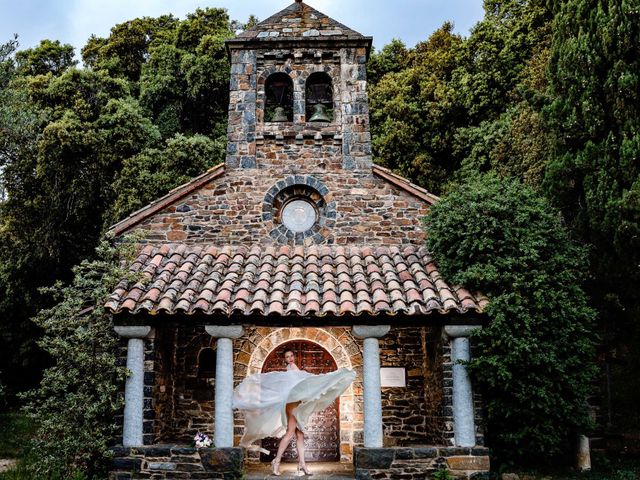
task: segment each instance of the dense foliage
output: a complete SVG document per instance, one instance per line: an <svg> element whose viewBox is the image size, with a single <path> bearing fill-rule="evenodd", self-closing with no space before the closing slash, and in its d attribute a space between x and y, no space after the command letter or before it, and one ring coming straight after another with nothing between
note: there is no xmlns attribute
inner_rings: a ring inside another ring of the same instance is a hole
<svg viewBox="0 0 640 480"><path fill-rule="evenodd" d="M39 289L58 280L70 281L71 267L91 256L105 228L145 204L223 160L227 114L229 67L223 42L242 26L230 20L224 9L199 9L184 20L169 16L137 19L115 26L108 38L91 37L82 51L85 68L77 68L72 46L44 39L37 47L16 52L18 45L14 39L0 46L0 190L7 196L0 206L0 362L4 367L6 381L13 391L32 386L46 360L34 343L40 332L29 319L40 309L52 305L50 294L42 294Z"/></svg>
<svg viewBox="0 0 640 480"><path fill-rule="evenodd" d="M625 0L485 0L485 18L473 28L468 38L456 39L445 25L426 42L410 50L398 43L373 55L374 73L371 90L373 146L377 161L440 195L486 172L518 180L534 188L559 210L573 240L588 247L587 274L584 286L590 305L596 308L603 384L611 385L601 403L601 428L635 432L640 426L640 413L634 406L640 402L640 378L637 373L640 355L640 297L636 294L640 286L640 206L640 11L636 3ZM422 72L417 71L421 58L430 66Z"/></svg>
<svg viewBox="0 0 640 480"><path fill-rule="evenodd" d="M47 478L55 473L66 479L76 472L83 472L91 475L99 473L106 465L105 460L109 458L109 445L116 434L115 417L121 406L118 390L125 377L126 369L117 365L118 338L113 329L112 316L102 307L119 281L129 275L121 262L132 257L134 250L134 242L125 240L117 248L104 240L98 247L95 260L86 260L73 269L73 281L68 285L57 284L49 290L57 304L49 309L42 310L34 320L45 332L38 344L51 356L53 365L45 370L40 386L26 396L28 402L25 410L34 423L35 430L30 443L31 456L27 458L27 466L32 478Z"/></svg>
<svg viewBox="0 0 640 480"><path fill-rule="evenodd" d="M596 338L592 328L594 315L580 286L586 272L586 252L571 241L567 230L562 226L559 215L544 198L518 181L484 175L457 187L433 207L427 220L429 232L428 244L444 276L454 282L486 293L492 299L487 311L490 321L475 339L480 354L471 365L477 385L485 395L489 443L505 461L549 458L567 450L576 432L586 432L589 426L586 400L590 393L594 370Z"/></svg>
<svg viewBox="0 0 640 480"><path fill-rule="evenodd" d="M562 447L570 430L585 426L578 398L587 394L582 385L566 391L591 371L575 372L570 348L553 350L549 358L531 355L514 356L504 345L523 349L558 344L540 317L549 314L563 336L572 329L570 319L557 319L565 307L586 329L591 318L578 289L585 266L587 302L595 308L602 348L600 358L612 364L611 395L604 401L607 427L640 428L640 377L632 374L640 361L639 237L640 231L640 14L636 2L625 0L484 0L485 16L466 37L457 35L448 23L411 49L397 39L372 55L369 65L371 120L375 160L439 195L454 192L448 202L483 201L499 225L508 217L507 206L532 222L516 234L538 238L532 250L498 252L500 277L459 267L461 280L480 285L496 297L493 325L482 334L484 350L475 365L492 366L476 372L485 387L492 386L495 446L552 454ZM181 19L170 16L136 18L113 27L108 38L90 37L82 50L82 68L78 65L71 46L45 39L35 47L21 51L15 38L0 46L0 363L9 396L32 385L52 357L34 344L44 328L50 328L41 315L35 324L29 318L55 304L51 291L40 288L73 280L72 267L95 256L95 249L107 226L221 161L224 157L229 71L223 40L258 21L252 16L245 26L229 19L225 10L205 7ZM548 370L570 380L563 390L540 375L530 379L534 402L511 404L508 399L524 398L522 373L530 364L539 373L553 358L558 362ZM510 344L488 344L489 331L504 339L508 320L497 312L517 307L524 315L516 321L541 327L534 332L516 331ZM548 311L517 282L549 280L548 264L559 268L558 290L544 291ZM516 421L507 424L494 414L500 404L506 419L518 415L539 420L529 431ZM463 247L476 254L482 238L497 241L494 223ZM543 416L553 398L565 403L567 420ZM458 187L486 173L496 175L471 185L476 197L465 197ZM457 252L433 243L442 263L455 261ZM591 348L591 340L579 336L575 352L582 360ZM526 255L547 255L544 268L532 268ZM544 227L557 243L556 250L539 233ZM500 305L510 294L523 300L512 305ZM567 238L587 247L588 259ZM549 203L560 209L561 221L551 212ZM549 424L556 422L567 429L564 433ZM529 206L519 208L516 197ZM476 229L483 220L472 218ZM560 291L569 299L560 303Z"/></svg>

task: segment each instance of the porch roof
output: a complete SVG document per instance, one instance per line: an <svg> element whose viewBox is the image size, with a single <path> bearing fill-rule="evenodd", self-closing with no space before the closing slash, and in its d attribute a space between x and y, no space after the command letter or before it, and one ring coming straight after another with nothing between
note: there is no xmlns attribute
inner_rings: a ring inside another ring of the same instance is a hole
<svg viewBox="0 0 640 480"><path fill-rule="evenodd" d="M414 246L393 247L321 246L304 247L272 246L190 246L182 244L169 244L160 246L145 246L130 267L130 271L141 276L134 281L122 280L105 306L111 313L187 315L236 315L324 317L333 316L421 315L437 312L442 314L474 312L481 314L488 302L486 297L459 287L450 286L441 277L426 248Z"/></svg>

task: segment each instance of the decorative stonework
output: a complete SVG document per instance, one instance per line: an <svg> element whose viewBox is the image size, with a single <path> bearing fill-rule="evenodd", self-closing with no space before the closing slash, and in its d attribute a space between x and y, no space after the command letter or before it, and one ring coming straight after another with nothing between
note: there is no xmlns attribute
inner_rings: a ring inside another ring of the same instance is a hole
<svg viewBox="0 0 640 480"><path fill-rule="evenodd" d="M338 368L346 368L353 369L357 375L355 382L348 388L340 398L340 452L342 461L352 461L353 447L362 443L362 429L364 419L362 413L362 360L361 347L346 328L322 328L308 327L306 328L281 328L277 329L263 328L256 328L239 346L240 351L235 356L236 369L235 374L237 383L243 380L246 376L261 372L264 362L272 351L284 343L295 340L306 340L317 344L329 352L334 359ZM237 442L243 431L243 420L240 415L236 415ZM257 457L250 457L250 460L257 460Z"/></svg>
<svg viewBox="0 0 640 480"><path fill-rule="evenodd" d="M279 181L269 189L263 200L262 207L262 217L270 229L270 237L280 244L307 245L324 243L331 235L337 217L336 204L324 183L310 175L298 175L288 177ZM302 199L312 204L317 214L317 220L311 228L304 232L295 232L289 229L283 222L282 215L283 207L289 202L296 199Z"/></svg>

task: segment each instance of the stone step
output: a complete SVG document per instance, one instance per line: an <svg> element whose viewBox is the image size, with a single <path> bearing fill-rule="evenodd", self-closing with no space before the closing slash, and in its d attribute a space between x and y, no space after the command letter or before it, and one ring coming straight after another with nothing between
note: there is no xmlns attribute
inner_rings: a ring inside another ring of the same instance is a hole
<svg viewBox="0 0 640 480"><path fill-rule="evenodd" d="M312 476L296 476L296 464L285 463L281 465L280 469L281 473L279 477L272 475L270 464L246 465L247 473L246 480L298 480L302 479L313 480L322 480L326 479L337 480L354 480L353 464L337 463L309 463L308 468L312 471Z"/></svg>

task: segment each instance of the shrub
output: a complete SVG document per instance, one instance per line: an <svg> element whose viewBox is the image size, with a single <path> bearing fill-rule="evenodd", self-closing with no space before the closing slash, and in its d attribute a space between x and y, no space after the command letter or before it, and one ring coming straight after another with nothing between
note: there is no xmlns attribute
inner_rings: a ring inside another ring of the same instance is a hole
<svg viewBox="0 0 640 480"><path fill-rule="evenodd" d="M39 344L52 358L53 366L46 369L39 388L26 395L28 403L24 410L35 423L35 432L30 442L26 468L33 478L79 478L84 474L91 476L102 471L109 456L108 444L116 434L115 416L122 405L118 395L118 386L123 381L126 371L117 364L118 339L113 329L112 318L102 307L120 279L125 278L127 274L121 263L122 256L128 257L133 251L133 241L129 240L118 246L104 240L97 249L96 260L83 262L75 268L73 282L67 286L59 284L49 290L59 301L53 308L41 311L34 320L45 332Z"/></svg>
<svg viewBox="0 0 640 480"><path fill-rule="evenodd" d="M435 205L427 219L428 245L443 275L450 281L487 294L491 300L486 312L490 322L476 336L477 354L469 366L476 385L484 395L488 422L487 437L498 461L543 462L569 450L574 435L589 428L590 423L586 401L595 372L594 335L592 329L594 315L580 286L587 266L585 249L572 242L556 211L532 189L516 181L485 175L461 185Z"/></svg>

